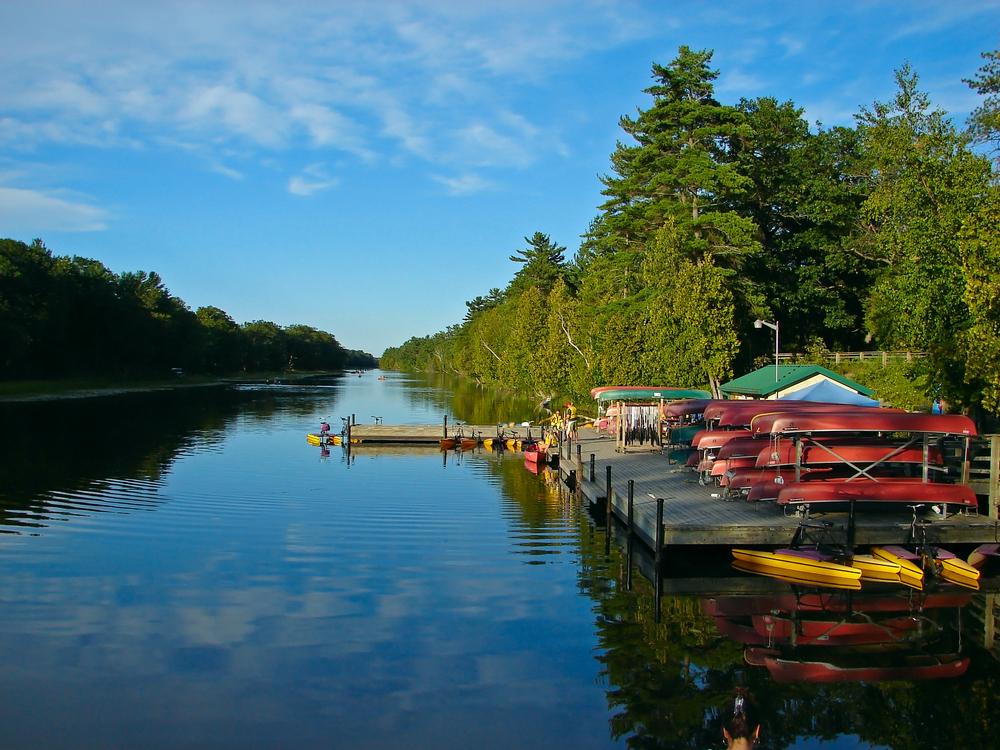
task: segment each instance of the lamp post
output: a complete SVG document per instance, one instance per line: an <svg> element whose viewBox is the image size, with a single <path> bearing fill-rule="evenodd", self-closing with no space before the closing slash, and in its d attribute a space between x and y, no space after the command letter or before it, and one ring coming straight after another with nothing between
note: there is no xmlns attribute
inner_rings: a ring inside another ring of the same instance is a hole
<svg viewBox="0 0 1000 750"><path fill-rule="evenodd" d="M776 320L773 324L760 319L754 320L754 327L757 329L761 329L765 326L775 331L775 378L777 383L779 379L778 355L779 353L779 330L778 321Z"/></svg>

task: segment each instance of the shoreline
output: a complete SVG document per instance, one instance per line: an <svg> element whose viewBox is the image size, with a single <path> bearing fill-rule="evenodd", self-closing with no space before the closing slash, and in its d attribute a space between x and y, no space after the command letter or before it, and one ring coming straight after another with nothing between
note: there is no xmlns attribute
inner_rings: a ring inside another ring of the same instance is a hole
<svg viewBox="0 0 1000 750"><path fill-rule="evenodd" d="M84 380L18 381L0 384L0 403L25 403L80 399L190 388L214 387L272 381L278 379L285 382L297 382L315 377L341 374L346 371L290 373L262 373L242 376L236 375L214 377L198 376L179 378L172 380L152 380L128 382L101 382Z"/></svg>

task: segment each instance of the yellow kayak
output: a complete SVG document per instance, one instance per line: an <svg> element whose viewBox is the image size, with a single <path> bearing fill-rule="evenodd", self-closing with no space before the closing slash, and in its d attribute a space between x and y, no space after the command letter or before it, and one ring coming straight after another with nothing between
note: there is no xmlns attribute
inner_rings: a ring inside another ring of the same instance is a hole
<svg viewBox="0 0 1000 750"><path fill-rule="evenodd" d="M734 568L741 571L774 578L787 582L805 584L827 588L834 588L852 590L861 590L861 581L855 578L829 577L813 573L804 573L791 569L784 569L756 562L743 561L736 559L732 564Z"/></svg>
<svg viewBox="0 0 1000 750"><path fill-rule="evenodd" d="M975 590L979 590L980 586L978 580L963 574L958 574L954 572L952 568L947 567L943 567L941 573L942 578L950 583L958 585Z"/></svg>
<svg viewBox="0 0 1000 750"><path fill-rule="evenodd" d="M936 557L935 561L941 568L942 572L954 576L976 581L980 578L980 571L968 563L961 559L956 557Z"/></svg>
<svg viewBox="0 0 1000 750"><path fill-rule="evenodd" d="M867 579L894 582L899 582L901 567L898 562L888 560L869 555L854 555L848 563L853 567L861 570L863 579Z"/></svg>
<svg viewBox="0 0 1000 750"><path fill-rule="evenodd" d="M900 566L900 581L906 585L914 588L921 589L924 575L923 569L911 560L901 555L907 551L889 546L887 547L876 547L872 549L872 555L877 558L896 563Z"/></svg>
<svg viewBox="0 0 1000 750"><path fill-rule="evenodd" d="M732 554L738 560L762 565L780 570L792 571L808 576L820 576L826 578L853 580L861 579L862 570L835 563L818 560L807 557L777 554L773 552L737 549L733 549Z"/></svg>

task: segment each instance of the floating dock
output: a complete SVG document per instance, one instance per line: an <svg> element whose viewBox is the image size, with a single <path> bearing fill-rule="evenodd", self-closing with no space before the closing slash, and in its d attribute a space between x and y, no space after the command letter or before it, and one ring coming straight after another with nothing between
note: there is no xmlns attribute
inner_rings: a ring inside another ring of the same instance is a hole
<svg viewBox="0 0 1000 750"><path fill-rule="evenodd" d="M355 424L350 427L350 437L352 441L363 443L391 443L438 444L441 439L463 436L469 438L480 438L484 439L498 436L498 425L475 425L443 423L439 425L365 425ZM505 438L541 437L542 427L511 426L502 428Z"/></svg>

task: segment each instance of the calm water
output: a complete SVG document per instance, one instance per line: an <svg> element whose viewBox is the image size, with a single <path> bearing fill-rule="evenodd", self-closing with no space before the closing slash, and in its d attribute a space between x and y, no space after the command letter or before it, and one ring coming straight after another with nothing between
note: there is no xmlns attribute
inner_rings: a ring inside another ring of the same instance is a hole
<svg viewBox="0 0 1000 750"><path fill-rule="evenodd" d="M305 385L206 389L29 405L0 405L0 687L0 748L488 748L721 747L715 715L734 684L749 683L767 709L767 748L997 747L1000 668L992 655L975 645L974 597L907 604L922 637L876 613L870 620L908 633L865 654L864 660L957 654L970 661L961 678L922 682L778 683L765 667L746 664L747 649L787 648L760 617L780 618L792 587L750 601L719 590L736 574L712 555L668 561L673 576L702 575L702 590L656 602L648 559L637 548L630 557L619 534L606 546L605 529L546 478L531 475L517 457L360 446L349 459L336 447L327 457L304 440L321 419L356 414L359 423L439 423L444 414L475 423L532 418L535 404L459 385L392 374L386 382L369 373ZM822 646L795 643L791 652L803 660ZM822 608L843 612L844 599L828 594ZM868 607L885 609L885 598L868 597Z"/></svg>

